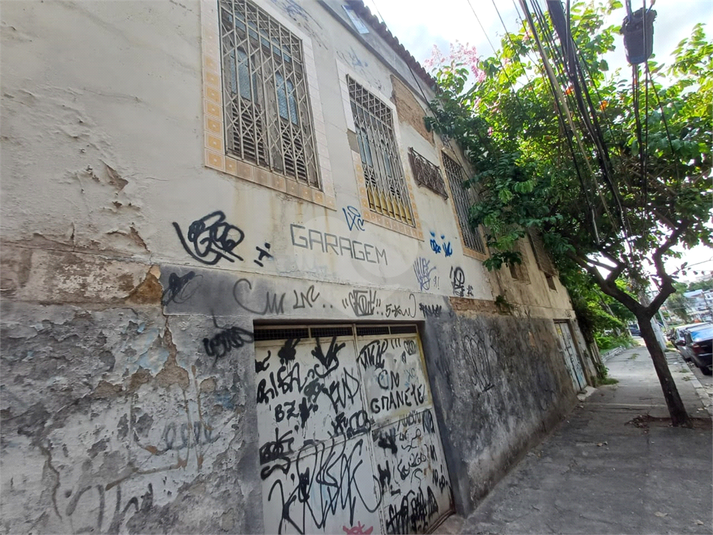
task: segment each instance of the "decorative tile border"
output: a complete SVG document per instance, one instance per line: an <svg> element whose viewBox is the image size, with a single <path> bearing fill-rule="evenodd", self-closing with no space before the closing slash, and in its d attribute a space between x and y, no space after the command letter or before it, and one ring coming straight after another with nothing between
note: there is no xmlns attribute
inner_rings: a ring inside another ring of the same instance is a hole
<svg viewBox="0 0 713 535"><path fill-rule="evenodd" d="M341 91L341 95L348 129L356 132L347 83L347 76L352 78L379 98L392 110L394 121L393 127L410 202L415 226L410 226L372 211L369 206L364 173L360 154L352 149L352 159L356 176L361 209L362 218L374 224L420 240L424 238L413 193L414 187L409 169L405 164L407 157L406 147L401 141L397 111L391 100L374 87L352 71L341 62L337 61L337 66Z"/></svg>
<svg viewBox="0 0 713 535"><path fill-rule="evenodd" d="M449 178L445 172L445 165L440 154L445 153L457 163L463 160L451 149L439 143L439 159L442 169L444 169L443 178L447 185L450 196L449 203L452 209L461 242L461 247L464 255L482 261L486 260L490 256L487 250L486 240L483 231L482 227L478 227L478 232L486 250L485 254L481 253L466 246L460 223L454 201L454 196L450 184Z"/></svg>
<svg viewBox="0 0 713 535"><path fill-rule="evenodd" d="M259 166L235 158L225 153L225 129L223 120L222 85L218 0L200 0L201 15L202 68L204 124L204 162L205 166L244 180L267 187L336 211L334 183L328 153L326 131L317 78L313 47L310 39L270 6L262 4L260 7L285 26L302 41L306 79L315 134L315 142L320 173L321 190L313 188Z"/></svg>

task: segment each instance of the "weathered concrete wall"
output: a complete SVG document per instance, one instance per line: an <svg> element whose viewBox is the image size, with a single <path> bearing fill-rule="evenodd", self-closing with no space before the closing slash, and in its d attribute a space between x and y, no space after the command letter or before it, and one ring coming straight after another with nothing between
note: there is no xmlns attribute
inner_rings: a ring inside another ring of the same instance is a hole
<svg viewBox="0 0 713 535"><path fill-rule="evenodd" d="M105 293L118 296L114 302L65 305L20 301L4 303L2 327L2 424L3 529L8 532L33 528L53 532L74 532L86 526L102 531L256 532L262 529L262 510L257 441L255 359L253 328L254 322L341 322L402 320L421 323L427 366L458 510L467 513L532 440L561 417L573 401L573 390L556 347L551 319L495 316L486 301L475 319L453 309L449 299L436 296L262 276L239 276L227 271L166 265L154 266L132 292L106 284ZM59 286L69 284L61 273L55 278Z"/></svg>
<svg viewBox="0 0 713 535"><path fill-rule="evenodd" d="M427 322L424 327L424 340L438 416L443 423L444 446L449 454L451 479L459 512L466 514L471 512L476 504L537 438L550 429L570 409L574 391L561 361L551 321L540 318L519 318L481 314L476 319L453 313Z"/></svg>
<svg viewBox="0 0 713 535"><path fill-rule="evenodd" d="M3 2L2 49L2 196L0 293L2 297L0 415L2 530L54 532L261 532L263 523L256 419L254 325L261 322L325 322L398 321L419 322L425 342L428 371L459 508L468 509L543 426L561 415L573 398L563 362L556 349L551 320L573 318L565 290L549 290L528 249L529 284L512 280L507 273L490 274L462 248L451 202L413 183L406 155L409 146L438 163L441 145L414 125L420 96L407 99L393 72L316 2L262 1L312 44L320 93L313 103L324 115L322 146L332 169L335 207L320 205L206 167L205 113L200 0L122 1ZM394 105L401 163L419 215L423 239L349 217L349 207L359 207L360 196L339 72L350 72ZM493 299L502 294L515 306L515 317L498 317ZM403 78L408 74L399 59L396 68ZM481 366L492 376L483 383Z"/></svg>

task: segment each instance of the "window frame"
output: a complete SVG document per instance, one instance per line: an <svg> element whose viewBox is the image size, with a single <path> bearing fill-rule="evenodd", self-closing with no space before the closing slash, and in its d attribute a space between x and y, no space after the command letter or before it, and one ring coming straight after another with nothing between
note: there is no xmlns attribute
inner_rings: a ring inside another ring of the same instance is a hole
<svg viewBox="0 0 713 535"><path fill-rule="evenodd" d="M446 164L445 158L447 157L460 167L462 171L465 175L466 169L460 162L460 158L451 150L447 150L445 147L441 147L440 154L444 180L450 193L451 204L461 242L464 255L483 261L489 257L488 249L484 235L480 226L473 230L483 246L483 252L477 250L472 248L467 245L456 203L457 201L456 196Z"/></svg>
<svg viewBox="0 0 713 535"><path fill-rule="evenodd" d="M229 153L226 141L225 103L230 84L227 76L223 76L221 17L220 0L200 0L201 22L204 129L204 166L253 183L335 210L336 204L332 172L328 154L326 129L317 77L312 40L272 5L250 1L287 30L301 42L304 80L306 92L306 102L311 121L314 157L320 187L310 185L279 170L275 170ZM288 119L278 118L277 123L293 123ZM289 103L289 91L285 83L286 97ZM240 77L235 88L240 91ZM236 58L236 76L239 65ZM278 81L273 77L275 85Z"/></svg>
<svg viewBox="0 0 713 535"><path fill-rule="evenodd" d="M398 115L396 107L391 99L340 61L336 60L343 106L346 120L354 171L357 184L362 216L364 220L374 224L420 240L424 238L419 216L413 192L414 188L411 175L405 165L407 158L406 147L401 138ZM405 186L404 190L410 204L413 225L407 224L372 210L369 203L365 174L362 162L357 135L357 130L352 109L348 83L348 76L364 89L379 99L382 104L389 108L391 113L395 152L398 156L398 164Z"/></svg>

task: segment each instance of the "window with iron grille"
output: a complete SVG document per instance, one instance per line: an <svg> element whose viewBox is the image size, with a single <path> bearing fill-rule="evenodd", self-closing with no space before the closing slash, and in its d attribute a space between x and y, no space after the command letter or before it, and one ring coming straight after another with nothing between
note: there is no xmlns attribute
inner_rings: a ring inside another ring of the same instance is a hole
<svg viewBox="0 0 713 535"><path fill-rule="evenodd" d="M475 196L473 190L465 187L464 182L466 178L463 168L451 158L447 154L443 153L443 159L445 171L447 176L458 220L461 230L465 247L482 254L486 253L485 247L479 232L472 228L469 219L470 208L475 201Z"/></svg>
<svg viewBox="0 0 713 535"><path fill-rule="evenodd" d="M228 154L285 175L299 182L316 188L320 187L311 114L305 72L303 49L300 39L253 2L246 0L219 0L223 71L224 115L226 130L226 150Z"/></svg>
<svg viewBox="0 0 713 535"><path fill-rule="evenodd" d="M366 186L368 201L371 210L411 226L415 226L408 191L402 168L394 135L392 110L382 101L351 78L347 77L350 99Z"/></svg>
<svg viewBox="0 0 713 535"><path fill-rule="evenodd" d="M448 197L440 168L415 151L412 147L409 150L409 160L415 181L418 185L423 186L440 195L446 200Z"/></svg>
<svg viewBox="0 0 713 535"><path fill-rule="evenodd" d="M527 269L526 260L526 252L524 247L522 241L518 241L515 245L515 249L521 254L521 263L514 263L509 265L510 274L513 279L529 284L530 282L529 274Z"/></svg>
<svg viewBox="0 0 713 535"><path fill-rule="evenodd" d="M545 248L541 235L534 230L530 229L528 233L535 257L538 265L541 271L550 276L554 276L556 272L555 268Z"/></svg>

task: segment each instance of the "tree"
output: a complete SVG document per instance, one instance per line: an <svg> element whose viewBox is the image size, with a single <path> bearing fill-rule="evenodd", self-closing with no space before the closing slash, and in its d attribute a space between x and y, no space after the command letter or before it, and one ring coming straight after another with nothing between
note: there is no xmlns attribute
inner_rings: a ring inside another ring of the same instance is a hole
<svg viewBox="0 0 713 535"><path fill-rule="evenodd" d="M692 322L692 319L689 314L689 310L690 306L687 298L683 295L687 290L685 283L675 282L674 286L677 292L671 295L667 301L667 308L674 314L680 318L683 322L687 324Z"/></svg>
<svg viewBox="0 0 713 535"><path fill-rule="evenodd" d="M425 118L428 127L458 142L476 170L468 183L477 190L478 202L471 208L470 223L484 226L491 255L485 263L489 270L521 261L515 245L529 229L540 232L564 279L578 272L635 315L659 379L674 426L688 423L688 417L652 328L652 318L675 289L673 276L667 272L664 259L676 255L672 247L710 244L711 158L713 83L713 48L700 25L676 49L670 67L651 61L643 68L632 69L633 82L622 79L619 72L609 73L604 54L615 49L617 27L604 27L604 19L622 4L613 0L604 3L575 3L566 17L570 22L558 44L550 17L525 12L528 19L517 33L507 33L494 56L475 62L472 49L440 61L436 74L440 92L432 105L434 116ZM657 292L649 304L644 296L649 280L655 281ZM472 71L476 80L467 88Z"/></svg>

